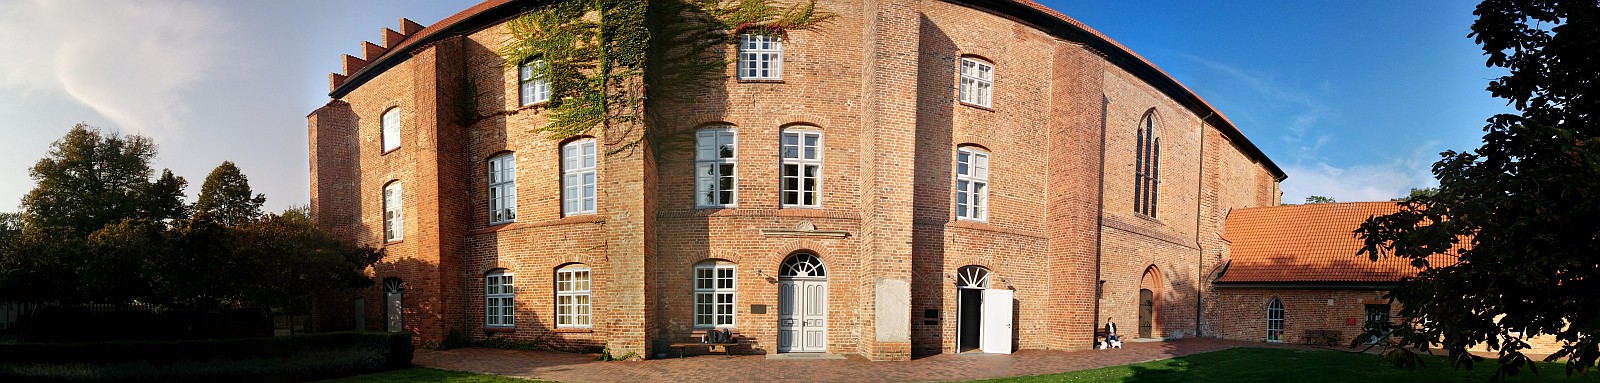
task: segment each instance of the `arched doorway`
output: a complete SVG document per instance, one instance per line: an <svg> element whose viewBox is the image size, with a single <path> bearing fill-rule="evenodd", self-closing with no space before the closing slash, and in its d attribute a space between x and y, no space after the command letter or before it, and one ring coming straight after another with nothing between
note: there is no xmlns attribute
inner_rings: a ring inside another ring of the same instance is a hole
<svg viewBox="0 0 1600 383"><path fill-rule="evenodd" d="M991 273L987 268L975 265L962 267L957 270L957 352L964 352L977 349L987 353L1011 353L1012 309L1013 305L1012 290L990 289Z"/></svg>
<svg viewBox="0 0 1600 383"><path fill-rule="evenodd" d="M821 261L815 254L802 252L791 255L781 264L779 274L779 329L778 352L827 352L827 299L828 291L826 270Z"/></svg>
<svg viewBox="0 0 1600 383"><path fill-rule="evenodd" d="M399 332L403 331L402 304L402 279L394 277L390 277L383 280L383 287L385 295L385 313L386 331L391 332Z"/></svg>
<svg viewBox="0 0 1600 383"><path fill-rule="evenodd" d="M1156 324L1159 323L1159 296L1161 281L1159 270L1153 265L1146 269L1141 279L1139 294L1138 323L1138 337L1143 338L1151 338L1155 337Z"/></svg>

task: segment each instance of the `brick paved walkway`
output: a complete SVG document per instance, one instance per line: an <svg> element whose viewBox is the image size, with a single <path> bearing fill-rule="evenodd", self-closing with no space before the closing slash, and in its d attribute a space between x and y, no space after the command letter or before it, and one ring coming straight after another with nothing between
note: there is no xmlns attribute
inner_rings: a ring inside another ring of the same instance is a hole
<svg viewBox="0 0 1600 383"><path fill-rule="evenodd" d="M740 356L706 355L681 359L666 359L631 362L595 362L592 355L551 352L472 348L439 351L417 350L414 364L424 367L566 382L738 382L763 381L860 382L957 381L1066 372L1156 360L1239 347L1265 347L1306 348L1302 346L1280 345L1202 338L1160 342L1126 343L1123 349L1081 351L1074 352L1026 350L1009 355L974 354L944 354L903 362L872 362L853 355L844 360L769 360L760 355Z"/></svg>

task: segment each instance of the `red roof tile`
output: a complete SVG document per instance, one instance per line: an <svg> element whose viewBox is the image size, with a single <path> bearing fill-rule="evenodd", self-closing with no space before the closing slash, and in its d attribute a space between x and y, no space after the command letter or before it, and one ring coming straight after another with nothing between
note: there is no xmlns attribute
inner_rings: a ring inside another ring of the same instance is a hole
<svg viewBox="0 0 1600 383"><path fill-rule="evenodd" d="M1404 277L1415 276L1419 270L1410 265L1410 260L1386 256L1373 263L1366 254L1358 255L1363 241L1352 233L1369 217L1394 213L1399 209L1395 202L1358 202L1351 203L1315 204L1238 209L1231 211L1227 218L1224 237L1231 243L1230 256L1231 262L1217 283L1301 283L1305 282L1392 283Z"/></svg>

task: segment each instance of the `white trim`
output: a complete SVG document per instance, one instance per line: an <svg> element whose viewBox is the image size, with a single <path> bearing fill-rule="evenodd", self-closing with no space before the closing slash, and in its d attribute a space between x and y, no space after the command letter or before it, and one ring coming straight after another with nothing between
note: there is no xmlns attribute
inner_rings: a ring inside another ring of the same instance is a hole
<svg viewBox="0 0 1600 383"><path fill-rule="evenodd" d="M695 328L734 328L736 324L737 290L736 265L730 262L717 261L698 264L693 268L694 291L691 314L693 318L692 322Z"/></svg>
<svg viewBox="0 0 1600 383"><path fill-rule="evenodd" d="M695 161L695 198L696 208L731 208L737 206L738 183L737 156L737 131L732 127L723 126L701 129L696 134Z"/></svg>
<svg viewBox="0 0 1600 383"><path fill-rule="evenodd" d="M392 181L384 186L382 195L383 209L384 242L401 241L404 237L403 204L402 188L400 181Z"/></svg>
<svg viewBox="0 0 1600 383"><path fill-rule="evenodd" d="M783 60L782 42L780 37L772 34L744 33L739 36L737 67L737 77L741 80L782 80Z"/></svg>
<svg viewBox="0 0 1600 383"><path fill-rule="evenodd" d="M515 327L515 307L513 274L503 269L487 273L484 278L485 288L485 327Z"/></svg>
<svg viewBox="0 0 1600 383"><path fill-rule="evenodd" d="M584 265L576 264L560 268L556 271L555 288L556 315L557 319L556 328L592 328L592 303L591 299L592 279L592 269Z"/></svg>
<svg viewBox="0 0 1600 383"><path fill-rule="evenodd" d="M400 107L394 107L384 111L380 119L381 129L381 135L382 153L386 153L400 147L401 122Z"/></svg>
<svg viewBox="0 0 1600 383"><path fill-rule="evenodd" d="M956 215L958 220L965 220L983 222L987 221L989 209L990 169L990 155L987 151L974 147L966 146L958 148L955 192L956 196Z"/></svg>
<svg viewBox="0 0 1600 383"><path fill-rule="evenodd" d="M780 135L780 206L784 208L821 208L823 193L823 156L825 149L823 131L805 128L789 128L782 131ZM792 175L786 173L792 165L795 170ZM792 179L795 187L789 187ZM808 180L811 187L806 189ZM794 203L789 202L792 195ZM811 198L807 200L808 194Z"/></svg>
<svg viewBox="0 0 1600 383"><path fill-rule="evenodd" d="M550 82L547 76L548 69L544 61L539 59L527 60L518 67L519 79L519 96L522 107L550 101L552 93Z"/></svg>
<svg viewBox="0 0 1600 383"><path fill-rule="evenodd" d="M516 191L516 169L514 153L507 152L490 158L486 163L487 173L488 221L491 226L516 221L517 210Z"/></svg>
<svg viewBox="0 0 1600 383"><path fill-rule="evenodd" d="M992 107L994 65L990 63L973 57L961 57L959 64L960 76L958 98L960 102L985 107Z"/></svg>
<svg viewBox="0 0 1600 383"><path fill-rule="evenodd" d="M562 189L563 217L597 213L597 151L596 142L592 137L573 141L562 145L560 157L562 173L561 183Z"/></svg>

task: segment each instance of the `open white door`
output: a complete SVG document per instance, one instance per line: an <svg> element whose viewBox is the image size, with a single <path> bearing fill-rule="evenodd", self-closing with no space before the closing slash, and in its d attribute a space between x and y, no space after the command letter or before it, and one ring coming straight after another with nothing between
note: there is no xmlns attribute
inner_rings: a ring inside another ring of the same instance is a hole
<svg viewBox="0 0 1600 383"><path fill-rule="evenodd" d="M981 350L986 353L1011 354L1013 311L1013 291L998 289L983 290L982 313Z"/></svg>

